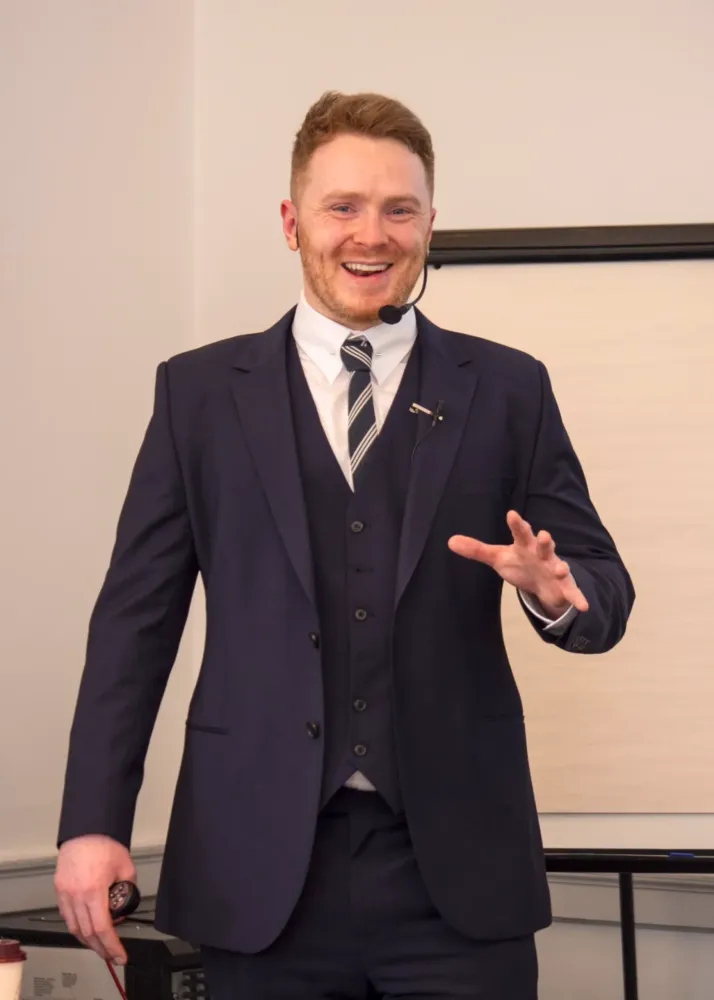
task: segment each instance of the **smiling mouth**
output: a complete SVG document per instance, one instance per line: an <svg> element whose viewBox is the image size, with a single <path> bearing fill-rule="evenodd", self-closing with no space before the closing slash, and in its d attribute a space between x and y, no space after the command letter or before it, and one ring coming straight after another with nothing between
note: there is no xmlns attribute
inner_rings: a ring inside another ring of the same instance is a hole
<svg viewBox="0 0 714 1000"><path fill-rule="evenodd" d="M348 273L354 276L365 278L384 273L392 267L392 263L378 263L372 264L353 262L346 262L341 265Z"/></svg>

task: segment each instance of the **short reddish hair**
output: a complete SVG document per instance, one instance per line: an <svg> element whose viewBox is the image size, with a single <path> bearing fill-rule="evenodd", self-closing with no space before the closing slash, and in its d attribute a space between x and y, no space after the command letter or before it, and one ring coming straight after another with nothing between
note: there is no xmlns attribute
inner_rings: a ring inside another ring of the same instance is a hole
<svg viewBox="0 0 714 1000"><path fill-rule="evenodd" d="M389 138L400 142L421 159L425 169L430 195L434 193L434 152L430 134L418 117L399 101L374 93L361 93L349 95L331 91L322 95L308 111L294 141L291 165L291 197L295 202L299 182L316 150L341 134L365 135L374 138Z"/></svg>

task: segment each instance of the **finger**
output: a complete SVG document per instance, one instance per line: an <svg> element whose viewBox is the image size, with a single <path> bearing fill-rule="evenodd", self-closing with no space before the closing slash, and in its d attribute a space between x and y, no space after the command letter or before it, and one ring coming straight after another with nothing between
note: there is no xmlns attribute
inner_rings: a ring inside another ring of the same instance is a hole
<svg viewBox="0 0 714 1000"><path fill-rule="evenodd" d="M511 510L507 514L506 520L513 537L515 543L526 547L530 546L534 540L534 536L530 524L526 521L515 511Z"/></svg>
<svg viewBox="0 0 714 1000"><path fill-rule="evenodd" d="M57 892L57 902L60 913L69 931L72 935L76 935L79 931L79 927L72 903L71 897L65 892Z"/></svg>
<svg viewBox="0 0 714 1000"><path fill-rule="evenodd" d="M563 599L576 608L576 610L583 613L589 611L589 604L583 593L577 586L573 577L568 574L568 578L565 582L563 588Z"/></svg>
<svg viewBox="0 0 714 1000"><path fill-rule="evenodd" d="M79 900L75 900L74 907L79 926L79 934L77 935L84 944L104 959L108 959L109 955L105 950L95 933L91 913L87 903Z"/></svg>
<svg viewBox="0 0 714 1000"><path fill-rule="evenodd" d="M124 963L127 957L126 953L114 928L109 910L107 897L96 895L90 901L88 906L92 921L95 939L102 949L104 956L114 961Z"/></svg>
<svg viewBox="0 0 714 1000"><path fill-rule="evenodd" d="M562 560L558 560L553 567L553 573L557 579L564 580L568 578L570 574L570 568L568 563Z"/></svg>
<svg viewBox="0 0 714 1000"><path fill-rule="evenodd" d="M58 907L70 934L76 937L83 944L88 947L86 940L82 936L79 924L79 920L76 913L72 897L66 892L57 893Z"/></svg>
<svg viewBox="0 0 714 1000"><path fill-rule="evenodd" d="M117 880L120 881L128 881L136 884L137 878L136 868L130 860L127 866L119 868Z"/></svg>
<svg viewBox="0 0 714 1000"><path fill-rule="evenodd" d="M571 604L575 607L578 612L583 613L587 612L589 609L589 604L583 593L577 588L575 588L573 594L569 598Z"/></svg>
<svg viewBox="0 0 714 1000"><path fill-rule="evenodd" d="M541 529L536 538L536 551L539 558L546 561L555 555L555 544L549 532Z"/></svg>
<svg viewBox="0 0 714 1000"><path fill-rule="evenodd" d="M448 545L451 551L465 558L483 563L487 565L492 566L501 547L487 544L466 536L456 535L448 539Z"/></svg>

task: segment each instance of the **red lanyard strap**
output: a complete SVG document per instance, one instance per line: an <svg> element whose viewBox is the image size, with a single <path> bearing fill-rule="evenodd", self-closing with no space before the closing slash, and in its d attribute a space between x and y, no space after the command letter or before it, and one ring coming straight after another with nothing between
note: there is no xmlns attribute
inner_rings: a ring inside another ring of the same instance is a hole
<svg viewBox="0 0 714 1000"><path fill-rule="evenodd" d="M135 911L141 899L138 887L131 881L121 881L112 884L109 889L109 908L112 919L115 924L119 922ZM110 960L106 960L106 964L122 1000L127 1000L127 995Z"/></svg>
<svg viewBox="0 0 714 1000"><path fill-rule="evenodd" d="M110 960L106 960L106 964L108 968L116 986L120 996L123 1000L127 1000L127 996L123 987Z"/></svg>

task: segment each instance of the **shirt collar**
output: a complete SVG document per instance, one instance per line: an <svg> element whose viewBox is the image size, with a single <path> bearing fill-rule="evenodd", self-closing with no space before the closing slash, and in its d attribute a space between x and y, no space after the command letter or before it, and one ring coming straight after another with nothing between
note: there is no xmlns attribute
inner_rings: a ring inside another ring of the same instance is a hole
<svg viewBox="0 0 714 1000"><path fill-rule="evenodd" d="M321 314L308 303L303 291L300 296L293 322L292 332L299 350L303 351L323 373L331 384L344 368L339 351L346 337L353 331ZM417 333L416 315L412 308L395 325L381 323L363 332L373 347L372 373L377 383L383 382L409 354L414 344Z"/></svg>

